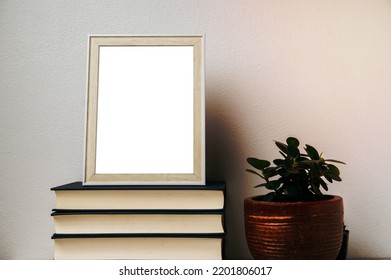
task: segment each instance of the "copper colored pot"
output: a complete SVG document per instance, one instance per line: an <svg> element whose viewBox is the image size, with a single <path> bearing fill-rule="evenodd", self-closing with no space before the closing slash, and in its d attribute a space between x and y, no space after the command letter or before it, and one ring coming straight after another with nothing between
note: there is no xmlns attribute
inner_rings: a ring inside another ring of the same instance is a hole
<svg viewBox="0 0 391 280"><path fill-rule="evenodd" d="M343 201L341 197L337 196L326 196L327 199L313 202L269 202L261 201L260 196L254 197L246 198L244 202L245 222L246 238L249 249L255 259L336 259L342 244L344 219Z"/></svg>

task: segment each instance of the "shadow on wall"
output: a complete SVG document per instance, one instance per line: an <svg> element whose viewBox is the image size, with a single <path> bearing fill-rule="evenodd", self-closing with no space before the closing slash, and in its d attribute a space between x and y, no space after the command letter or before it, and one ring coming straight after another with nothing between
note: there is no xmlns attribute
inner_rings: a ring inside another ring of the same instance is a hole
<svg viewBox="0 0 391 280"><path fill-rule="evenodd" d="M227 234L225 242L225 259L252 259L245 240L243 214L243 201L246 193L245 171L246 160L243 152L244 144L241 140L243 136L243 132L238 122L239 118L233 113L238 111L233 108L236 104L230 104L229 100L223 93L225 89L208 89L206 104L206 175L208 181L226 181L226 217L225 222Z"/></svg>

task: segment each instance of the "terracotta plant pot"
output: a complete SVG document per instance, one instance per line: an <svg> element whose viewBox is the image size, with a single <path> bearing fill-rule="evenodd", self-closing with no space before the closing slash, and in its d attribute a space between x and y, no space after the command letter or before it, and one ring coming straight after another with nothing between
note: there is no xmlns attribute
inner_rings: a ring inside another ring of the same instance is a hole
<svg viewBox="0 0 391 280"><path fill-rule="evenodd" d="M247 243L251 253L255 259L336 259L340 250L343 238L344 222L343 201L341 197L337 196L326 196L325 200L310 202L269 202L261 201L260 196L254 197L246 198L244 202L245 226Z"/></svg>

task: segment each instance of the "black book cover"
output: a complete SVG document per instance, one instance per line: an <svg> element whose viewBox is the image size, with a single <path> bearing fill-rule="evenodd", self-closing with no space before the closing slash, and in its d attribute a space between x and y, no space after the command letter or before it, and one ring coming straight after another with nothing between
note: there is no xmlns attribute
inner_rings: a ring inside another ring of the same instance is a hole
<svg viewBox="0 0 391 280"><path fill-rule="evenodd" d="M78 238L140 238L138 237L147 238L224 238L226 233L105 233L83 234L58 234L56 233L52 235L52 239Z"/></svg>
<svg viewBox="0 0 391 280"><path fill-rule="evenodd" d="M186 214L190 215L192 214L197 215L206 214L204 215L213 214L224 214L224 209L165 209L103 209L85 209L87 210L81 209L53 209L51 216L68 215L77 215L110 214Z"/></svg>
<svg viewBox="0 0 391 280"><path fill-rule="evenodd" d="M90 190L210 190L225 191L225 182L209 182L204 185L83 185L81 181L77 181L71 183L51 188L52 191L75 190L83 190L81 191Z"/></svg>

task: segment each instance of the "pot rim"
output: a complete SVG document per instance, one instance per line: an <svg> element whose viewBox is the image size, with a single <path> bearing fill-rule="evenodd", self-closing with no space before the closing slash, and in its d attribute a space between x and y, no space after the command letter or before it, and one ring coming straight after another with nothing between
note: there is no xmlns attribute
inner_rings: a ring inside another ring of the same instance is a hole
<svg viewBox="0 0 391 280"><path fill-rule="evenodd" d="M326 198L322 200L310 201L305 201L285 202L280 202L266 201L256 199L259 198L266 196L264 195L255 195L257 196L253 196L245 198L246 201L252 201L255 203L264 204L268 204L268 205L272 204L277 205L281 204L282 205L289 205L304 204L308 204L308 205L312 204L316 204L324 202L331 202L343 200L343 198L341 196L337 195L324 195L322 196Z"/></svg>
<svg viewBox="0 0 391 280"><path fill-rule="evenodd" d="M301 202L278 202L260 201L255 199L263 196L259 195L257 196L248 197L244 201L244 212L250 214L258 213L262 213L266 215L276 215L276 213L283 215L306 215L310 213L317 213L321 212L326 213L332 213L336 211L342 211L344 210L342 197L337 195L325 195L327 199L315 201Z"/></svg>

